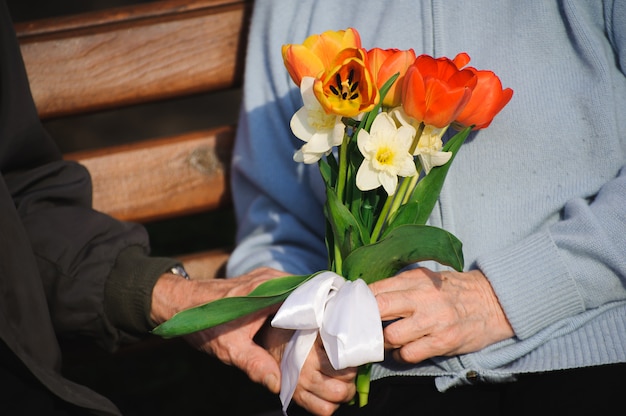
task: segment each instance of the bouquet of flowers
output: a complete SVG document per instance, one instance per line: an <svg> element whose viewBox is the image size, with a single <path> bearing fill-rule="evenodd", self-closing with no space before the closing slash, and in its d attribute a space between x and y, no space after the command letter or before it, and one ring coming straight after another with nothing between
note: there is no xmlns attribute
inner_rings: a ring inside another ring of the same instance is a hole
<svg viewBox="0 0 626 416"><path fill-rule="evenodd" d="M318 164L326 189L325 217L328 270L305 276L289 276L265 282L247 296L222 299L181 312L155 329L154 333L166 337L178 336L217 325L279 302L284 302L271 324L298 330L294 336L302 338L286 351L283 363L284 382L281 397L285 409L291 397L303 360L319 333L335 369L358 365L357 389L361 406L367 403L370 363L383 360L382 328L375 300L365 285L392 276L413 263L431 260L459 271L463 269L462 244L455 236L443 229L426 224L439 195L451 163L471 131L486 128L512 97L513 90L503 88L499 78L491 71L467 67L471 57L462 52L452 59L417 55L413 50L362 48L358 31L350 28L310 36L301 44L283 45L282 53L287 71L301 92L303 107L294 114L290 126L295 136L305 142L293 155L295 163ZM444 145L443 136L450 128L456 132ZM296 323L288 323L290 316L297 315ZM301 323L310 314L312 323ZM350 317L356 317L356 323L349 323Z"/></svg>

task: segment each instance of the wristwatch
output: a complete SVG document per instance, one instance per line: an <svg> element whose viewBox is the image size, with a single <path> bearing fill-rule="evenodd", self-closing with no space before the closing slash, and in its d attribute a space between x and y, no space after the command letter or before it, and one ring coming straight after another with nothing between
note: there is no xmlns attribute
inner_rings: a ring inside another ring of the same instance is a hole
<svg viewBox="0 0 626 416"><path fill-rule="evenodd" d="M178 265L173 267L168 271L172 274L180 276L187 280L190 280L190 277L182 265Z"/></svg>

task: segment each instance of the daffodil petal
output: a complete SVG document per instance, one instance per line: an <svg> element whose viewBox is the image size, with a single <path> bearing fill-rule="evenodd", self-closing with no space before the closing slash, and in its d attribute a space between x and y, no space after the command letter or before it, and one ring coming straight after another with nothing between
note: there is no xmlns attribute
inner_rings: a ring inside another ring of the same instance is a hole
<svg viewBox="0 0 626 416"><path fill-rule="evenodd" d="M419 154L420 161L424 170L427 175L433 167L437 166L441 166L445 164L451 159L452 153L450 152L434 152L430 153Z"/></svg>
<svg viewBox="0 0 626 416"><path fill-rule="evenodd" d="M403 158L399 166L398 173L397 171L398 176L402 176L407 177L413 176L417 174L417 172L414 160L409 154L407 157Z"/></svg>
<svg viewBox="0 0 626 416"><path fill-rule="evenodd" d="M398 178L396 174L392 174L386 171L381 171L378 175L379 180L385 190L389 196L392 196L395 192L398 182Z"/></svg>
<svg viewBox="0 0 626 416"><path fill-rule="evenodd" d="M302 107L293 115L290 122L290 126L293 133L296 137L303 141L308 142L313 136L317 131L308 123L308 110L304 107Z"/></svg>
<svg viewBox="0 0 626 416"><path fill-rule="evenodd" d="M369 161L365 160L362 163L357 172L356 179L356 184L359 189L363 191L366 191L378 188L381 184L379 180L378 172L373 169L369 166Z"/></svg>
<svg viewBox="0 0 626 416"><path fill-rule="evenodd" d="M357 145L361 153L361 154L365 156L369 154L370 148L369 150L369 145L371 141L371 135L365 130L363 129L359 130L359 131L357 135Z"/></svg>
<svg viewBox="0 0 626 416"><path fill-rule="evenodd" d="M324 153L328 151L334 146L334 140L332 132L316 132L305 146L307 146L309 152Z"/></svg>
<svg viewBox="0 0 626 416"><path fill-rule="evenodd" d="M398 128L397 133L397 138L406 148L408 152L417 132L413 126L407 125L403 125Z"/></svg>
<svg viewBox="0 0 626 416"><path fill-rule="evenodd" d="M300 163L311 164L315 163L321 159L327 152L316 152L310 151L306 143L298 150L294 153L293 160Z"/></svg>
<svg viewBox="0 0 626 416"><path fill-rule="evenodd" d="M381 113L376 116L373 122L371 127L371 131L376 132L380 134L391 136L396 134L397 127L395 123L391 117L388 113Z"/></svg>
<svg viewBox="0 0 626 416"><path fill-rule="evenodd" d="M306 108L319 107L321 108L321 105L318 100L314 93L313 88L314 83L316 78L310 77L303 77L300 87L300 90L303 101L303 103Z"/></svg>

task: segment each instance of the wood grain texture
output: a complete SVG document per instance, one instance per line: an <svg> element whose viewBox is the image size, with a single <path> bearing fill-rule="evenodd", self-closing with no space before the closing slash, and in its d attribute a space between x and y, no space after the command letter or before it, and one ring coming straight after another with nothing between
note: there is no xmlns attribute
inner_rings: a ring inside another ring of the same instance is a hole
<svg viewBox="0 0 626 416"><path fill-rule="evenodd" d="M36 105L42 118L46 118L110 108L190 94L230 88L240 85L247 22L252 2L241 0L204 0L188 2L162 2L70 17L15 25Z"/></svg>
<svg viewBox="0 0 626 416"><path fill-rule="evenodd" d="M234 136L234 127L225 126L217 129L190 133L174 137L144 141L126 145L67 154L65 158L77 161L87 167L92 177L93 185L93 204L94 208L122 220L142 222L174 217L228 206L230 202L230 192L228 184L228 174Z"/></svg>
<svg viewBox="0 0 626 416"><path fill-rule="evenodd" d="M247 31L252 0L167 0L76 15L15 24L36 107L42 119L70 116L207 92L240 88ZM93 207L118 219L143 223L164 219L176 219L189 214L231 208L229 181L230 162L236 126L225 125L211 130L194 131L169 137L143 140L127 144L71 153L63 156L87 166L93 181ZM192 275L201 279L223 277L229 247L180 256Z"/></svg>

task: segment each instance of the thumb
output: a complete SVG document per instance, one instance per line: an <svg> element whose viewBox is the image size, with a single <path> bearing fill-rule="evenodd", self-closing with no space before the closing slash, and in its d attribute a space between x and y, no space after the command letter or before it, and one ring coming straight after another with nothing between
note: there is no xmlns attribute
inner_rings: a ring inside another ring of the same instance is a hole
<svg viewBox="0 0 626 416"><path fill-rule="evenodd" d="M277 394L280 390L280 370L279 365L275 359L264 349L256 344L252 343L249 348L243 350L243 354L239 355L237 360L232 363L244 371L252 381L261 384L273 393Z"/></svg>

